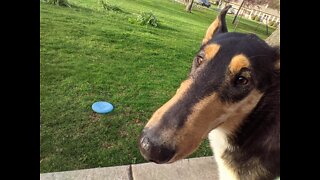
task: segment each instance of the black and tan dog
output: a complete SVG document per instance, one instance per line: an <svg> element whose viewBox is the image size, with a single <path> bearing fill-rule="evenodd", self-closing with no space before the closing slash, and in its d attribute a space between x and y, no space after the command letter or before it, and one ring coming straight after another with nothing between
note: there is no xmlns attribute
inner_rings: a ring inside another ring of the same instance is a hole
<svg viewBox="0 0 320 180"><path fill-rule="evenodd" d="M227 32L227 28L225 20L226 13L230 6L226 6L209 27L203 40L201 48L195 56L189 76L181 85L173 97L155 112L145 127L140 137L139 144L140 151L146 160L158 163L171 163L186 157L195 151L204 138L209 137L210 142L218 167L220 179L225 180L232 179L255 180L264 179L269 180L280 176L280 120L279 116L280 76L280 59L278 50L269 46L255 35L231 32Z"/></svg>

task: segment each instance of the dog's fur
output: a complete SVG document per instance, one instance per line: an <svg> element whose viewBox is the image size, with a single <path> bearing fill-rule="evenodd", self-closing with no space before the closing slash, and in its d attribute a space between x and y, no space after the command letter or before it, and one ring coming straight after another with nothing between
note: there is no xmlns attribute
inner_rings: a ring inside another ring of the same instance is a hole
<svg viewBox="0 0 320 180"><path fill-rule="evenodd" d="M280 132L279 103L280 89L280 58L278 50L269 46L255 35L251 34L233 33L227 32L225 17L227 10L232 6L227 6L220 13L214 22L210 25L202 42L201 48L194 59L189 76L181 85L174 96L155 112L145 127L140 137L139 146L141 153L145 159L158 163L170 163L186 157L196 150L203 139L209 136L210 144L213 150L218 167L220 179L267 180L280 176Z"/></svg>

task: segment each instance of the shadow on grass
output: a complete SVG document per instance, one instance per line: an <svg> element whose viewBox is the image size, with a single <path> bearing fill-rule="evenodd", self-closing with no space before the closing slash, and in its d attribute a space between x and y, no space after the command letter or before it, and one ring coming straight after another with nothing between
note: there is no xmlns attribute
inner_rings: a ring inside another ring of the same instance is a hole
<svg viewBox="0 0 320 180"><path fill-rule="evenodd" d="M69 5L59 5L47 2L48 1L41 1L41 3L47 4L53 6L62 8L71 9L76 11L89 12L94 12L94 10L89 8L83 7L70 3L67 4Z"/></svg>
<svg viewBox="0 0 320 180"><path fill-rule="evenodd" d="M97 12L97 10L102 12L110 12L119 13L127 15L129 15L132 13L128 12L127 12L116 6L113 6L113 9L105 9L102 7L99 9L101 10L97 9L93 9L81 6L76 5L71 3L69 3L68 6L64 6L52 4L51 5L63 8L69 8L76 11L83 12ZM45 3L47 2L43 1ZM46 3L48 4L49 4L51 3Z"/></svg>
<svg viewBox="0 0 320 180"><path fill-rule="evenodd" d="M178 32L178 30L169 26L161 24L159 24L158 28L164 30L172 31L177 32Z"/></svg>

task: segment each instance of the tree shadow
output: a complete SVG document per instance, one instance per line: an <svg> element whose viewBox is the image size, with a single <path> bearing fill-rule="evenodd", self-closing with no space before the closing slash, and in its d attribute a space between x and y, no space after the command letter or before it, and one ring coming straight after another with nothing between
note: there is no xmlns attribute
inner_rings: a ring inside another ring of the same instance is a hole
<svg viewBox="0 0 320 180"><path fill-rule="evenodd" d="M118 8L113 10L109 10L103 9L101 6L101 10L97 9L93 9L89 8L76 5L72 4L69 5L72 7L69 7L75 10L75 11L90 12L90 13L93 12L101 11L102 12L110 12L119 13L127 15L129 15L132 13L122 10L124 9Z"/></svg>
<svg viewBox="0 0 320 180"><path fill-rule="evenodd" d="M172 27L165 25L161 24L161 21L159 25L157 28L164 30L166 30L178 32L178 30Z"/></svg>

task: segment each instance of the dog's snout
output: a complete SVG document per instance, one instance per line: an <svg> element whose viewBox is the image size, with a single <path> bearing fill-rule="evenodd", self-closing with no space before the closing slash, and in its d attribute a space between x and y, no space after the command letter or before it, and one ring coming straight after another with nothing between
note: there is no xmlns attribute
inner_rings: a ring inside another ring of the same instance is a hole
<svg viewBox="0 0 320 180"><path fill-rule="evenodd" d="M161 144L157 138L148 137L150 136L148 134L144 134L140 136L139 144L140 152L146 160L151 161L157 163L165 163L167 162L174 156L175 152L176 151L171 148L165 146L167 145Z"/></svg>

